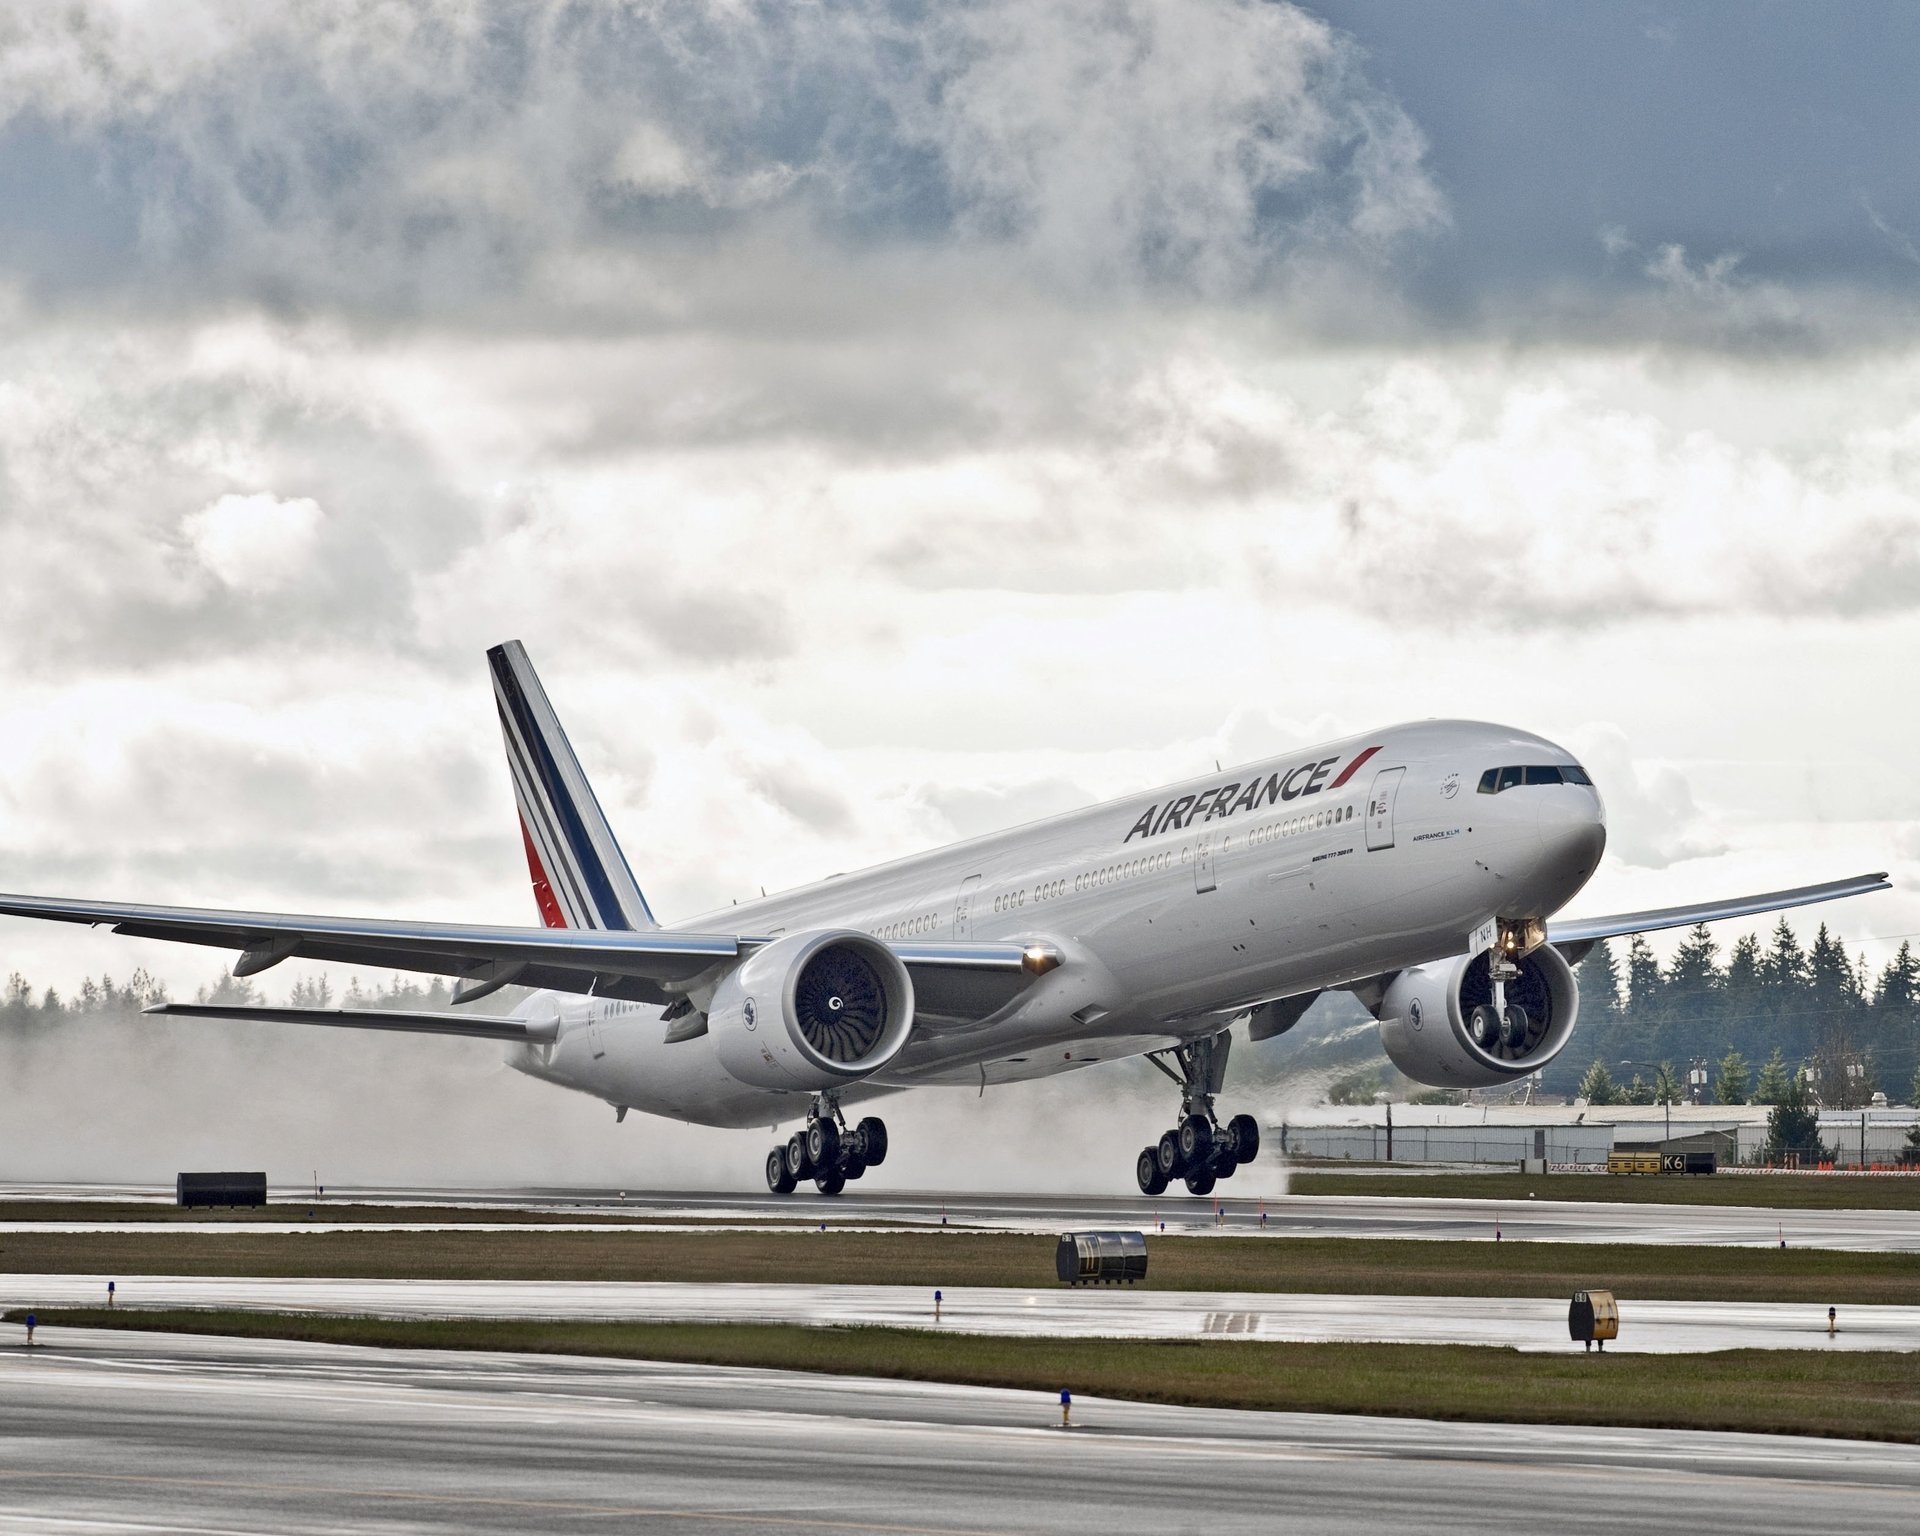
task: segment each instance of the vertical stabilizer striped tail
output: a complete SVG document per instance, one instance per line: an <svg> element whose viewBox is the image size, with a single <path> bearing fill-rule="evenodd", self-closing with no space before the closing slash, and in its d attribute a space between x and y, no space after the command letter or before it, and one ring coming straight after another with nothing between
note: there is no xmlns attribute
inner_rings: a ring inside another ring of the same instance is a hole
<svg viewBox="0 0 1920 1536"><path fill-rule="evenodd" d="M658 927L520 641L511 641L489 650L488 655L534 892L543 922L549 927L592 930L640 930Z"/></svg>

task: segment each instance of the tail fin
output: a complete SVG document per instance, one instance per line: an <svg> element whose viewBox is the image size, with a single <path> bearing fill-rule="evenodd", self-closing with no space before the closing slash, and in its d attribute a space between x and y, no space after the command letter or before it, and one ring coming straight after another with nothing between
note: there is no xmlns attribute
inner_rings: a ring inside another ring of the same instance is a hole
<svg viewBox="0 0 1920 1536"><path fill-rule="evenodd" d="M488 655L534 892L544 924L549 927L595 930L644 930L658 927L520 641L515 640L490 649Z"/></svg>

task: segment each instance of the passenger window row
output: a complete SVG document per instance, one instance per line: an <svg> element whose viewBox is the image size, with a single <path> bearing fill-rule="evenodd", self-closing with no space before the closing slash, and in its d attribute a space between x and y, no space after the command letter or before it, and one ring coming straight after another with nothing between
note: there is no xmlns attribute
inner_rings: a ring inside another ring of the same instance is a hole
<svg viewBox="0 0 1920 1536"><path fill-rule="evenodd" d="M883 926L877 930L876 936L888 940L909 937L933 931L938 920L938 914L930 913Z"/></svg>
<svg viewBox="0 0 1920 1536"><path fill-rule="evenodd" d="M1584 769L1576 765L1521 765L1486 770L1479 780L1478 793L1494 794L1516 787L1567 783L1591 787L1592 781Z"/></svg>
<svg viewBox="0 0 1920 1536"><path fill-rule="evenodd" d="M1072 886L1077 893L1139 876L1171 868L1174 855L1170 849L1075 875Z"/></svg>
<svg viewBox="0 0 1920 1536"><path fill-rule="evenodd" d="M1289 837L1305 831L1322 829L1353 817L1355 813L1354 807L1349 804L1256 827L1249 834L1249 841L1257 846L1279 838Z"/></svg>

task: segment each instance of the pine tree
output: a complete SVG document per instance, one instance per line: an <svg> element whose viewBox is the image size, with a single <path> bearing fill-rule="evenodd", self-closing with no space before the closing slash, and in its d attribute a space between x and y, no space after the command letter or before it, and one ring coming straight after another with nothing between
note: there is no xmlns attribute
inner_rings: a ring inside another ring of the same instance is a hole
<svg viewBox="0 0 1920 1536"><path fill-rule="evenodd" d="M1654 1102L1669 1105L1682 1102L1685 1096L1679 1080L1676 1076L1671 1062L1662 1061L1658 1066L1653 1087Z"/></svg>
<svg viewBox="0 0 1920 1536"><path fill-rule="evenodd" d="M1619 1091L1604 1062L1596 1059L1583 1077L1579 1090L1579 1096L1585 1098L1590 1105L1599 1106L1613 1105L1620 1102Z"/></svg>
<svg viewBox="0 0 1920 1536"><path fill-rule="evenodd" d="M1625 1091L1625 1102L1632 1105L1652 1105L1655 1101L1654 1090L1637 1071Z"/></svg>
<svg viewBox="0 0 1920 1536"><path fill-rule="evenodd" d="M1669 993L1684 1000L1699 999L1717 990L1723 978L1717 962L1718 946L1705 922L1695 925L1677 948L1666 977Z"/></svg>
<svg viewBox="0 0 1920 1536"><path fill-rule="evenodd" d="M1659 1005L1662 982L1660 966L1644 935L1635 934L1630 937L1628 964L1628 1006L1642 1022L1652 1022Z"/></svg>
<svg viewBox="0 0 1920 1536"><path fill-rule="evenodd" d="M1732 947L1722 989L1728 1018L1743 1021L1748 1020L1759 1011L1762 991L1762 957L1757 938L1751 933L1741 936Z"/></svg>
<svg viewBox="0 0 1920 1536"><path fill-rule="evenodd" d="M257 987L251 979L234 977L230 971L226 971L211 989L201 987L197 994L197 1000L204 1004L237 1005L255 1005L261 1002Z"/></svg>
<svg viewBox="0 0 1920 1536"><path fill-rule="evenodd" d="M1833 1153L1819 1141L1817 1112L1811 1107L1799 1077L1795 1075L1789 1082L1786 1094L1774 1107L1769 1119L1764 1155L1768 1162L1785 1162L1790 1155L1797 1155L1801 1163L1830 1161Z"/></svg>
<svg viewBox="0 0 1920 1536"><path fill-rule="evenodd" d="M1776 1002L1805 985L1807 966L1806 958L1788 921L1782 916L1774 930L1772 942L1761 965L1760 981Z"/></svg>
<svg viewBox="0 0 1920 1536"><path fill-rule="evenodd" d="M1882 972L1875 994L1875 1007L1885 1009L1903 1009L1912 1007L1920 987L1920 965L1916 964L1909 941L1903 941L1898 951Z"/></svg>
<svg viewBox="0 0 1920 1536"><path fill-rule="evenodd" d="M1759 1104L1779 1104L1787 1097L1791 1089L1793 1079L1784 1061L1780 1048L1776 1047L1762 1069L1752 1096L1752 1102Z"/></svg>
<svg viewBox="0 0 1920 1536"><path fill-rule="evenodd" d="M1920 1068L1916 1068L1913 1080L1909 1090L1909 1096L1911 1104L1916 1107L1920 1107Z"/></svg>
<svg viewBox="0 0 1920 1536"><path fill-rule="evenodd" d="M1746 1104L1752 1078L1744 1056L1736 1050L1730 1050L1721 1060L1713 1090L1714 1102L1724 1105Z"/></svg>
<svg viewBox="0 0 1920 1536"><path fill-rule="evenodd" d="M1622 1012L1620 975L1617 960L1608 941L1600 940L1580 963L1576 975L1582 1013L1592 1010L1594 1020L1616 1021Z"/></svg>
<svg viewBox="0 0 1920 1536"><path fill-rule="evenodd" d="M1820 1014L1831 1017L1858 1004L1857 980L1840 941L1821 923L1807 957L1808 979L1813 1007Z"/></svg>
<svg viewBox="0 0 1920 1536"><path fill-rule="evenodd" d="M32 990L24 975L16 971L9 974L4 996L0 998L0 1024L10 1028L22 1028L33 1019L34 1013Z"/></svg>

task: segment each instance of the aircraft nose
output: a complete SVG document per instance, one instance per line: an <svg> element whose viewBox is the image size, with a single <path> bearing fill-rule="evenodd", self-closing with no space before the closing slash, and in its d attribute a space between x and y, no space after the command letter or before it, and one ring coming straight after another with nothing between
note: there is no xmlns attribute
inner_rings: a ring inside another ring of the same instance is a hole
<svg viewBox="0 0 1920 1536"><path fill-rule="evenodd" d="M1573 880L1582 882L1594 872L1604 851L1606 836L1604 812L1597 794L1589 788L1569 785L1551 788L1539 797L1538 832L1541 848L1550 869Z"/></svg>

